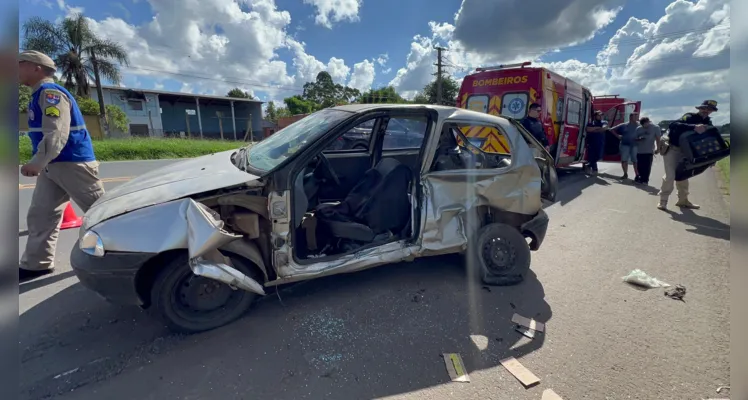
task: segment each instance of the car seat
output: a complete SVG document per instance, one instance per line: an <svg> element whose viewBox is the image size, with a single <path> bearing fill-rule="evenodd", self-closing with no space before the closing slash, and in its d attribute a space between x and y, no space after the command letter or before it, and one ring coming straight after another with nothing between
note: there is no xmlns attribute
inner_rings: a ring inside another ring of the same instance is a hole
<svg viewBox="0 0 748 400"><path fill-rule="evenodd" d="M381 160L375 167L367 171L363 179L353 188L342 202L338 204L324 204L318 207L315 214L321 231L335 238L352 240L358 242L373 242L378 235L387 234L399 234L409 225L411 213L411 205L409 197L409 189L412 178L412 172L408 167L394 159L387 158Z"/></svg>

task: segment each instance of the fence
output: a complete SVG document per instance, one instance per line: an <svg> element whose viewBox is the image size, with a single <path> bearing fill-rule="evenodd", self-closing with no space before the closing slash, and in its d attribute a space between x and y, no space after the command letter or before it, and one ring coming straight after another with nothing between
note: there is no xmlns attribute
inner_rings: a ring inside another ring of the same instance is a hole
<svg viewBox="0 0 748 400"><path fill-rule="evenodd" d="M104 130L102 126L101 127L101 122L98 116L84 115L84 120L89 133L93 139L104 139ZM25 134L29 130L28 125L28 115L25 111L19 114L19 131Z"/></svg>

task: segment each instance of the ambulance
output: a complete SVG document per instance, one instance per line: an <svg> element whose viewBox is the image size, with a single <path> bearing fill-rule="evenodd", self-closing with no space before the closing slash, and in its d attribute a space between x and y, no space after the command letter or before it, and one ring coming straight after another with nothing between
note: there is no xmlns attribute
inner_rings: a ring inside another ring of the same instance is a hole
<svg viewBox="0 0 748 400"><path fill-rule="evenodd" d="M456 102L458 107L520 120L526 116L530 104L537 103L541 105L540 119L557 167L565 167L585 162L585 128L592 115L594 99L589 89L563 76L543 67L531 67L531 61L520 63L481 68L477 68L475 73L467 75L464 79ZM510 154L510 149L505 137L495 129L487 128L480 130L466 129L463 133L468 140L479 143L482 150L488 153L497 153ZM615 104L602 102L602 106L611 105L609 112L612 119L627 118L624 114L632 109L624 98L622 103L616 97ZM620 154L617 149L615 154L606 154L604 161L620 161ZM618 141L605 140L609 143L617 145Z"/></svg>
<svg viewBox="0 0 748 400"><path fill-rule="evenodd" d="M603 112L603 119L608 122L608 126L612 127L628 121L629 117L632 113L641 114L641 102L626 99L617 95L602 95L593 97L593 109ZM621 160L618 139L610 132L606 132L602 161L613 162L617 162Z"/></svg>

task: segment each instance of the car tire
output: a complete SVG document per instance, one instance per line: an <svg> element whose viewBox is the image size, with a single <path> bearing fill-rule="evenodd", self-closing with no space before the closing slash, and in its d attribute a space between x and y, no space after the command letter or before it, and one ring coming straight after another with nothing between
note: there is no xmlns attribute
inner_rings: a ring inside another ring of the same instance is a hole
<svg viewBox="0 0 748 400"><path fill-rule="evenodd" d="M259 295L240 289L234 290L224 283L213 280L209 278L194 275L188 264L188 259L185 254L172 260L160 271L155 279L151 289L152 309L156 316L164 322L170 330L179 333L191 334L211 330L228 324L238 319L248 310ZM259 273L241 260L232 259L233 267L248 276L257 280ZM200 310L205 307L209 310ZM198 298L205 295L202 299Z"/></svg>
<svg viewBox="0 0 748 400"><path fill-rule="evenodd" d="M468 254L468 268L472 271L477 272L484 284L496 286L506 286L518 284L523 281L526 274L530 270L531 258L531 251L525 238L516 228L506 224L498 223L491 223L481 228L477 233L474 240L470 244Z"/></svg>
<svg viewBox="0 0 748 400"><path fill-rule="evenodd" d="M368 150L368 146L363 144L359 144L361 143L357 144L356 144L353 146L352 147L353 150Z"/></svg>

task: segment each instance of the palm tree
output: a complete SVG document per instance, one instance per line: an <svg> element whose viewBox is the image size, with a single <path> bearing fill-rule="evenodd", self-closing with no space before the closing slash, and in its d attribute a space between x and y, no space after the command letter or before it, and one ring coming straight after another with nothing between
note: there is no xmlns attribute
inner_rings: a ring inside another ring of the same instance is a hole
<svg viewBox="0 0 748 400"><path fill-rule="evenodd" d="M120 83L122 78L119 69L119 65L129 66L128 54L119 43L97 37L82 14L76 14L62 20L58 25L38 17L34 17L25 22L23 26L24 41L23 48L27 50L35 50L45 53L54 59L64 86L69 90L79 96L88 96L90 92L90 81L94 82L97 89L101 116L106 120L101 83L101 76L116 85Z"/></svg>

